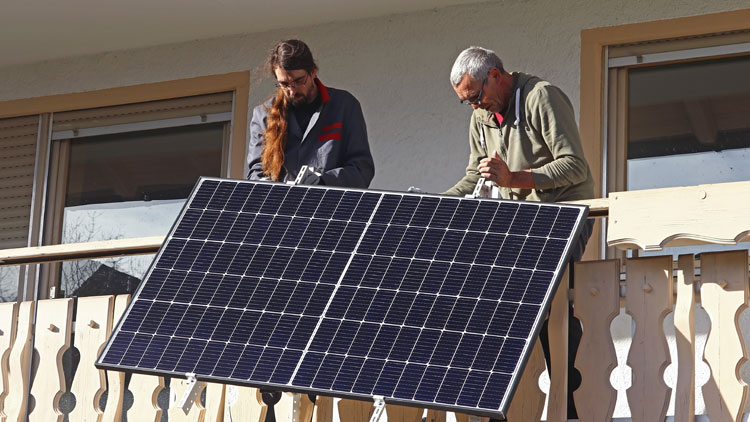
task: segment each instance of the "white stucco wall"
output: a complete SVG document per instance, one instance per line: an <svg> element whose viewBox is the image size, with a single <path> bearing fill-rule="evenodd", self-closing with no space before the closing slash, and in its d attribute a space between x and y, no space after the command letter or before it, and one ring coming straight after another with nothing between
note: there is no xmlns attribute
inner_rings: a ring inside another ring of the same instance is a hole
<svg viewBox="0 0 750 422"><path fill-rule="evenodd" d="M252 69L251 103L258 103L271 92L271 82L256 83L261 74L257 71L271 45L280 39L298 37L308 42L320 66L320 77L326 84L350 90L362 102L377 167L373 188L404 189L410 185L420 186L429 191L444 191L463 174L468 152L466 141L469 108L459 105L448 81L449 68L458 52L469 45L480 45L497 50L509 70L520 70L539 75L560 86L578 108L580 35L582 29L716 12L748 7L747 0L704 1L684 0L678 3L663 0L623 2L612 0L545 1L541 0L507 0L369 19L296 28L253 34L250 27L247 34L24 65L0 69L0 101L4 100L92 90Z"/></svg>
<svg viewBox="0 0 750 422"><path fill-rule="evenodd" d="M39 63L0 69L0 101L125 86L251 69L253 73L250 100L253 106L273 91L270 79L259 82L262 75L257 71L271 45L281 39L297 37L309 43L320 68L319 77L327 84L351 91L362 102L377 169L372 188L402 190L413 184L433 193L447 189L463 174L468 152L466 139L470 109L459 104L447 78L457 52L470 45L480 45L497 50L509 70L520 70L538 75L560 86L578 109L579 85L580 30L584 29L741 9L750 6L747 0L683 0L679 2L660 0L581 0L573 1L507 0L369 19L274 31L254 34L250 27L247 34ZM613 326L621 362L627 350L630 323L620 317ZM612 376L613 384L625 389L629 384L629 373L621 366ZM704 367L697 376L699 385L705 381L707 371ZM616 415L626 415L627 409L621 400Z"/></svg>

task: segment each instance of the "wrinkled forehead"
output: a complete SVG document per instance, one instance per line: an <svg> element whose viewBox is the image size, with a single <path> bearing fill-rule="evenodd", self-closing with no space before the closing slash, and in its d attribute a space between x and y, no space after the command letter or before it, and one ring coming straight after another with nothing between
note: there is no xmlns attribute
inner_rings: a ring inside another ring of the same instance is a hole
<svg viewBox="0 0 750 422"><path fill-rule="evenodd" d="M469 74L464 74L464 75L458 85L455 86L454 89L458 96L463 99L467 99L478 92L481 87L481 81L475 80L471 78Z"/></svg>
<svg viewBox="0 0 750 422"><path fill-rule="evenodd" d="M302 77L303 77L309 73L305 69L286 70L280 67L275 67L274 71L276 78L279 81L286 82L290 82Z"/></svg>

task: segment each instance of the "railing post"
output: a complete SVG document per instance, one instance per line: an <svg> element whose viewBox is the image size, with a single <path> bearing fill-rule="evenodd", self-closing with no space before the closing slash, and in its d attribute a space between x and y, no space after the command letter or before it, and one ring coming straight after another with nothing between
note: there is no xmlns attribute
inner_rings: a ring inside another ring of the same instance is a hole
<svg viewBox="0 0 750 422"><path fill-rule="evenodd" d="M119 371L106 371L108 384L107 399L103 416L102 422L120 422L122 419L124 405L125 379L126 373ZM115 321L119 321L130 299L130 294L122 294L115 297L115 302L113 310L113 327Z"/></svg>
<svg viewBox="0 0 750 422"><path fill-rule="evenodd" d="M0 400L0 418L3 418L5 408L4 406L6 398L11 391L9 381L9 359L16 335L16 331L19 306L17 302L0 303Z"/></svg>
<svg viewBox="0 0 750 422"><path fill-rule="evenodd" d="M702 304L711 321L711 327L705 346L705 360L711 368L711 375L703 390L707 413L711 421L740 421L747 401L748 386L739 378L739 366L747 360L744 341L739 328L738 318L741 312L748 307L748 253L744 250L727 252L707 253L701 254L701 279L702 283L701 294Z"/></svg>
<svg viewBox="0 0 750 422"><path fill-rule="evenodd" d="M36 322L34 347L38 355L38 365L36 371L35 380L32 384L31 393L35 400L35 405L28 417L28 422L41 422L62 421L64 416L59 407L59 402L63 392L65 392L66 386L62 364L62 355L71 345L73 298L64 299L50 299L39 301Z"/></svg>
<svg viewBox="0 0 750 422"><path fill-rule="evenodd" d="M658 256L657 257L630 259L627 263L627 278L626 311L633 319L635 326L631 348L628 354L627 363L632 369L632 386L626 390L633 422L664 420L670 397L670 389L665 383L663 377L664 370L671 362L665 333L663 327L664 320L673 307L672 256Z"/></svg>
<svg viewBox="0 0 750 422"><path fill-rule="evenodd" d="M617 358L610 329L611 323L620 311L620 290L619 286L620 260L615 260L580 262L575 264L574 310L583 327L583 333L576 357L575 367L580 371L582 380L581 385L574 393L579 420L583 422L595 422L611 420L613 415L617 397L617 393L610 383L610 374L617 365Z"/></svg>
<svg viewBox="0 0 750 422"><path fill-rule="evenodd" d="M548 421L553 422L567 421L568 370L568 345L569 323L569 269L566 268L551 304L548 326L550 361L551 368L548 368L550 380L550 390L547 414Z"/></svg>
<svg viewBox="0 0 750 422"><path fill-rule="evenodd" d="M71 391L76 399L76 405L69 415L70 422L89 421L100 421L103 412L99 405L99 400L106 389L106 382L105 371L97 369L94 365L96 358L104 346L112 328L112 310L114 303L114 296L78 297L77 304L75 330L75 345L81 357L71 387Z"/></svg>
<svg viewBox="0 0 750 422"><path fill-rule="evenodd" d="M676 289L677 295L674 314L675 337L677 352L677 378L675 390L675 422L693 422L695 417L695 312L696 296L694 282L694 260L693 255L680 255L678 259L677 280Z"/></svg>

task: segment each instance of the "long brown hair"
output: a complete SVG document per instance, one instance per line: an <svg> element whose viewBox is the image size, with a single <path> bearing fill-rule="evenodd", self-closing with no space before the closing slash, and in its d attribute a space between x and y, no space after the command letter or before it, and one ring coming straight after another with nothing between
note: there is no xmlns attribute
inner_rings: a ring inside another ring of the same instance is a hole
<svg viewBox="0 0 750 422"><path fill-rule="evenodd" d="M284 151L287 134L287 125L289 109L289 102L282 88L278 88L268 112L266 123L261 160L263 173L273 181L278 181L280 176L284 160ZM275 69L280 68L288 71L302 69L311 74L317 68L309 48L302 40L286 40L275 45L266 63L266 67L271 76L275 78Z"/></svg>

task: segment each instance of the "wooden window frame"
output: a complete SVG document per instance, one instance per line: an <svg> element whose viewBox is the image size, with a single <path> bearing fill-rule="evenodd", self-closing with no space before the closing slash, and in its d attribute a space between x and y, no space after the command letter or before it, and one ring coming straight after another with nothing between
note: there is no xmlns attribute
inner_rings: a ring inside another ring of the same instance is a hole
<svg viewBox="0 0 750 422"><path fill-rule="evenodd" d="M690 17L581 30L580 81L580 131L583 142L584 153L589 163L594 177L596 196L604 195L605 191L602 186L604 163L610 158L605 156L605 148L608 115L617 111L607 110L608 89L621 89L622 82L618 76L607 85L608 74L607 55L607 48L611 46L651 41L698 36L745 30L750 29L750 9L738 10ZM598 221L586 252L584 259L598 259L605 258L606 246L601 223ZM620 130L620 122L611 130Z"/></svg>
<svg viewBox="0 0 750 422"><path fill-rule="evenodd" d="M29 233L29 246L39 246L43 243L44 221L44 209L51 204L45 204L48 177L54 169L50 169L51 143L51 117L53 113L171 99L224 92L233 92L232 120L226 132L224 147L228 154L223 154L222 169L227 169L226 175L232 178L243 178L245 173L249 103L250 75L249 71L231 73L121 87L92 91L4 101L0 102L0 118L4 118L35 115L41 115L41 130L37 146L40 157L36 164L32 209L32 220ZM30 266L21 274L18 301L48 298L50 286L45 283L40 283L36 294L37 266Z"/></svg>

